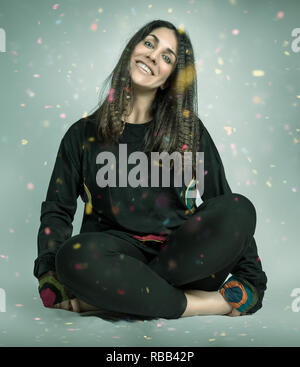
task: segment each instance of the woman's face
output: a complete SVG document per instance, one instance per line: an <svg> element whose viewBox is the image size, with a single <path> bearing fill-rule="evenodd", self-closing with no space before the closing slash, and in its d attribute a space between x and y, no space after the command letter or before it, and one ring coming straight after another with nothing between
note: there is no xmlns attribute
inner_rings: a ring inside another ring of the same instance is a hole
<svg viewBox="0 0 300 367"><path fill-rule="evenodd" d="M132 52L130 64L131 70L131 77L133 85L141 89L156 89L164 84L176 66L177 58L177 39L174 31L167 28L161 27L153 30L140 42L136 46ZM151 73L146 72L136 63L141 62L150 68Z"/></svg>

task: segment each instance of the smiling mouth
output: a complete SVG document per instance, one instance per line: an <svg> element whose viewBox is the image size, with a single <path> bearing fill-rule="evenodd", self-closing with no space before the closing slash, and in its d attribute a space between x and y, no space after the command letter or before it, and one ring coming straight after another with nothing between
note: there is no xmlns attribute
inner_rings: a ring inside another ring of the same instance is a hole
<svg viewBox="0 0 300 367"><path fill-rule="evenodd" d="M139 62L143 63L141 61L137 61L135 64L139 70L140 70L145 74L152 76L154 75L150 69L150 73L149 73L137 64Z"/></svg>

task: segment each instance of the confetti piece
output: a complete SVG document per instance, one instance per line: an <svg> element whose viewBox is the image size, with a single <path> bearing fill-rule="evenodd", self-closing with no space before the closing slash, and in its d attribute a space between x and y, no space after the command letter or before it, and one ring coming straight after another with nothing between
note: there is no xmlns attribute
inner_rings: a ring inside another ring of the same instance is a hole
<svg viewBox="0 0 300 367"><path fill-rule="evenodd" d="M75 265L75 269L78 270L82 270L88 268L88 263L78 263L76 264Z"/></svg>
<svg viewBox="0 0 300 367"><path fill-rule="evenodd" d="M114 90L112 87L109 92L109 94L108 101L111 102L114 100Z"/></svg>
<svg viewBox="0 0 300 367"><path fill-rule="evenodd" d="M54 10L56 10L59 6L59 4L54 4L52 8Z"/></svg>
<svg viewBox="0 0 300 367"><path fill-rule="evenodd" d="M22 139L21 142L22 145L25 145L29 142L25 139Z"/></svg>
<svg viewBox="0 0 300 367"><path fill-rule="evenodd" d="M44 232L46 235L50 235L51 231L49 227L45 227Z"/></svg>
<svg viewBox="0 0 300 367"><path fill-rule="evenodd" d="M185 144L182 146L182 150L185 150L188 146Z"/></svg>
<svg viewBox="0 0 300 367"><path fill-rule="evenodd" d="M237 29L233 29L232 32L233 35L237 35L241 32Z"/></svg>
<svg viewBox="0 0 300 367"><path fill-rule="evenodd" d="M96 23L92 23L90 28L91 28L92 31L96 31L98 27Z"/></svg>
<svg viewBox="0 0 300 367"><path fill-rule="evenodd" d="M227 131L227 135L231 135L232 133L232 127L231 126L227 126L223 128L225 129L223 130Z"/></svg>
<svg viewBox="0 0 300 367"><path fill-rule="evenodd" d="M34 97L35 95L35 94L32 90L28 89L27 88L26 92L30 98Z"/></svg>
<svg viewBox="0 0 300 367"><path fill-rule="evenodd" d="M284 16L284 12L283 11L279 11L277 14L277 18L280 19L282 19Z"/></svg>
<svg viewBox="0 0 300 367"><path fill-rule="evenodd" d="M33 190L34 188L34 187L33 183L28 183L27 186L28 190Z"/></svg>
<svg viewBox="0 0 300 367"><path fill-rule="evenodd" d="M81 245L80 243L77 243L73 245L73 249L77 250L78 249L82 246Z"/></svg>
<svg viewBox="0 0 300 367"><path fill-rule="evenodd" d="M253 76L257 77L264 76L264 71L262 70L253 70L252 73Z"/></svg>

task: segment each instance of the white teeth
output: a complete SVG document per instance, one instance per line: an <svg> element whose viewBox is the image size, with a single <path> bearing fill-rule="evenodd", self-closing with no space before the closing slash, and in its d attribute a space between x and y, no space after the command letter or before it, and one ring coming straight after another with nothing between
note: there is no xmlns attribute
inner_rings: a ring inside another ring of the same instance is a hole
<svg viewBox="0 0 300 367"><path fill-rule="evenodd" d="M141 67L147 72L150 74L152 74L151 70L144 64L140 62L137 62L137 65Z"/></svg>

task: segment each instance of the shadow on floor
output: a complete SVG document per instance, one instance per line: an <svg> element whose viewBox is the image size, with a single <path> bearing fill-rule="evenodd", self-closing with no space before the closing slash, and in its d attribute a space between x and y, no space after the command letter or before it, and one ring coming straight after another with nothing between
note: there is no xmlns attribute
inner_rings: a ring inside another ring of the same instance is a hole
<svg viewBox="0 0 300 367"><path fill-rule="evenodd" d="M120 321L134 322L147 320L148 321L157 320L161 318L157 317L156 318L144 316L139 315L129 314L117 312L102 310L95 310L97 311L92 311L84 312L80 313L80 316L85 317L91 316L98 317L107 321L114 322L114 323Z"/></svg>

